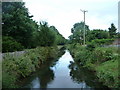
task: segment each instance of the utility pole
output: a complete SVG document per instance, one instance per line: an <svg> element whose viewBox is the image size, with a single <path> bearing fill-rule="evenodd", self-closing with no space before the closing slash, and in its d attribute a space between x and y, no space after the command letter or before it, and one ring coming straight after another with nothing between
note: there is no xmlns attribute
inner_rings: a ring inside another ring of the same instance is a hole
<svg viewBox="0 0 120 90"><path fill-rule="evenodd" d="M84 47L85 45L85 13L89 11L84 10L80 10L84 13L84 32L83 36L84 42Z"/></svg>

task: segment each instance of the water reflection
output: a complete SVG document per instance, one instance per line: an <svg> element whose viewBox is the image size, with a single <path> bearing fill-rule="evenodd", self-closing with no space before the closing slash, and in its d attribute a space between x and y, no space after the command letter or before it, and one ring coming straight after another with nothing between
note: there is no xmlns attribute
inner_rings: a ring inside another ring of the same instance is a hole
<svg viewBox="0 0 120 90"><path fill-rule="evenodd" d="M39 73L39 76L38 74L40 83L41 88L46 88L48 83L50 83L53 79L54 81L54 75L53 70L52 70L50 68L46 69L47 70L43 73ZM46 74L47 72L47 76Z"/></svg>
<svg viewBox="0 0 120 90"><path fill-rule="evenodd" d="M32 79L30 76L30 79L28 78L27 82L24 83L27 84L24 88L47 88L47 84L51 82L53 79L54 81L54 73L52 69L51 69L49 65L48 65L41 67L41 70L40 68L36 74L32 76Z"/></svg>
<svg viewBox="0 0 120 90"><path fill-rule="evenodd" d="M20 83L19 83L22 88L47 88L49 83L54 80L55 76L54 77L54 72L51 67L53 67L55 64L56 66L56 64L58 61L61 55L63 55L65 52L63 49L60 53L59 57L57 59L53 60L49 60L44 64L39 68L41 69L38 69L36 73L31 75L31 76L25 79Z"/></svg>
<svg viewBox="0 0 120 90"><path fill-rule="evenodd" d="M85 83L86 82L82 82L79 84L75 82L74 83L70 76L70 69L68 67L70 63L70 61L73 61L73 59L70 54L69 51L66 50L66 52L59 60L54 67L51 67L51 68L54 72L55 77L53 81L52 82L48 84L48 88L83 88L85 87L82 87L86 85L87 86Z"/></svg>
<svg viewBox="0 0 120 90"><path fill-rule="evenodd" d="M35 73L37 74L32 74L34 75L26 79L24 84L23 82L24 89L25 88L82 88L80 89L85 88L90 89L94 88L98 88L103 87L102 83L99 83L98 80L94 74L94 73L85 68L80 67L80 65L79 65L75 62L74 61L72 57L69 52L69 51L66 50L64 55L57 60L49 60L48 62L41 66L41 68Z"/></svg>
<svg viewBox="0 0 120 90"><path fill-rule="evenodd" d="M101 88L108 89L108 88L98 81L98 79L93 71L91 71L86 68L84 68L76 62L71 62L71 64L69 66L70 70L70 74L71 78L74 82L81 83L82 82L86 82L84 83L85 85L83 85L83 87L86 86L84 87L88 88L86 85L87 83L88 86L95 89L95 88L100 89Z"/></svg>

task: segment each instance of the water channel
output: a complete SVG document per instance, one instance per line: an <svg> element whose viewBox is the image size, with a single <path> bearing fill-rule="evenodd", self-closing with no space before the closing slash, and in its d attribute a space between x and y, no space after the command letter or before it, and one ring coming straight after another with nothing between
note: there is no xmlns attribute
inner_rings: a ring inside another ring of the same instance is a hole
<svg viewBox="0 0 120 90"><path fill-rule="evenodd" d="M57 60L51 63L48 63L45 65L34 74L22 82L23 83L23 87L26 88L31 88L29 89L36 88L87 88L89 89L105 87L105 86L102 85L102 83L98 82L98 79L91 70L90 72L89 70L82 67L76 63L74 61L68 50L65 50L64 56L63 54L58 60Z"/></svg>

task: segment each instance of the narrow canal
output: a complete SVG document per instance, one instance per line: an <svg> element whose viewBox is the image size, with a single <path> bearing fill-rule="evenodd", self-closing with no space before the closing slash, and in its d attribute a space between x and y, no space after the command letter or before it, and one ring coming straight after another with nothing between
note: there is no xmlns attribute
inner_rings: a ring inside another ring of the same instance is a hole
<svg viewBox="0 0 120 90"><path fill-rule="evenodd" d="M98 78L94 75L95 74L87 69L80 67L80 64L78 68L78 64L74 62L74 61L68 50L65 50L64 56L63 54L59 59L55 61L51 64L50 63L45 65L33 75L25 80L23 83L23 87L26 88L32 88L30 89L35 88L86 88L91 89L95 88L106 87L101 84L103 83L98 82Z"/></svg>

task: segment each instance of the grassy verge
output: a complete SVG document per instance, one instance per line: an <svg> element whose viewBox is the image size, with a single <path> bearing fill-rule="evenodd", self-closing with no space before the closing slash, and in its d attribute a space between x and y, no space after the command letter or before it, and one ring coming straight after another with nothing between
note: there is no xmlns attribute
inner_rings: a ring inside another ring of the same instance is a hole
<svg viewBox="0 0 120 90"><path fill-rule="evenodd" d="M99 80L109 87L112 88L118 88L120 85L118 77L119 76L118 69L118 61L120 57L119 52L117 47L107 47L109 48L101 47L97 47L93 49L89 49L89 47L80 46L79 44L71 44L73 45L69 45L68 48L69 49L71 53L74 58L74 60L84 67L86 67L91 70L95 71L97 76L98 76Z"/></svg>
<svg viewBox="0 0 120 90"><path fill-rule="evenodd" d="M17 82L19 82L19 80L27 77L32 73L36 71L42 64L46 63L46 61L55 59L56 58L57 58L60 52L58 48L56 47L39 47L35 49L28 50L27 53L26 53L19 57L15 57L7 55L4 59L2 63L4 64L2 64L3 66L3 72L2 70L3 78L2 82L3 84L3 88L17 88L18 86L14 84Z"/></svg>

